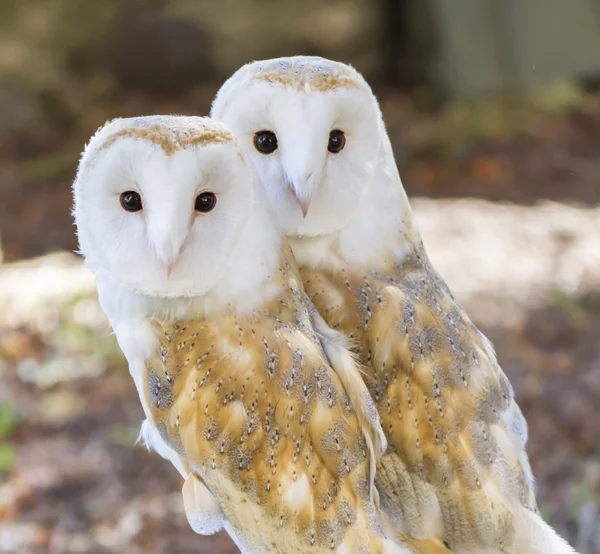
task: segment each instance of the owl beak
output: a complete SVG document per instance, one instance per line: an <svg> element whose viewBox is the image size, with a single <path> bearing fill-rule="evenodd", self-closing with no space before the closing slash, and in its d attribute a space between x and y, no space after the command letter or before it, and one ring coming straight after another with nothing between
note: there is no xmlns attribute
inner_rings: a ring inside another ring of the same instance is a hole
<svg viewBox="0 0 600 554"><path fill-rule="evenodd" d="M165 274L167 278L169 278L172 272L176 260L169 260L165 265Z"/></svg>
<svg viewBox="0 0 600 554"><path fill-rule="evenodd" d="M170 256L163 260L163 265L165 272L166 279L170 278L170 277L178 262L180 258L182 248L181 246L178 250L170 255Z"/></svg>
<svg viewBox="0 0 600 554"><path fill-rule="evenodd" d="M159 260L163 268L165 277L168 279L170 278L178 262L180 256L181 248L175 252L171 251L169 254L159 257Z"/></svg>
<svg viewBox="0 0 600 554"><path fill-rule="evenodd" d="M301 209L304 218L305 218L308 212L310 205L310 198L307 197L297 193L298 192L294 191L293 194L295 200Z"/></svg>
<svg viewBox="0 0 600 554"><path fill-rule="evenodd" d="M171 276L175 269L183 251L189 234L191 221L181 216L177 206L171 206L165 201L163 205L163 211L156 214L149 213L152 225L149 226L149 234L148 239L153 248L156 260L160 266L161 272L167 280Z"/></svg>
<svg viewBox="0 0 600 554"><path fill-rule="evenodd" d="M312 192L308 182L312 174L311 172L302 179L291 179L289 186L290 190L295 201L301 209L304 218L306 217L312 200Z"/></svg>

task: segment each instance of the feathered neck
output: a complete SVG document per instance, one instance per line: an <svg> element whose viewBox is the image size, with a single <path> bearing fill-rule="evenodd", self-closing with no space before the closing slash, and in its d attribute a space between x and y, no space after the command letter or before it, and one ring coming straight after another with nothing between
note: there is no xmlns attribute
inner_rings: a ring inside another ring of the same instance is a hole
<svg viewBox="0 0 600 554"><path fill-rule="evenodd" d="M280 233L272 225L270 217L257 210L251 215L247 226L236 246L232 251L220 279L212 288L202 295L164 298L145 294L135 291L116 279L105 269L86 260L96 277L101 305L113 325L123 320L172 319L181 319L215 317L227 313L247 313L258 307L277 293L273 286L280 263L281 252L283 247Z"/></svg>
<svg viewBox="0 0 600 554"><path fill-rule="evenodd" d="M400 179L389 140L384 128L379 162L372 181L365 194L352 220L343 228L327 235L290 238L293 251L300 267L316 268L335 270L350 268L354 270L382 271L402 260L409 250L422 249L422 243L409 202Z"/></svg>

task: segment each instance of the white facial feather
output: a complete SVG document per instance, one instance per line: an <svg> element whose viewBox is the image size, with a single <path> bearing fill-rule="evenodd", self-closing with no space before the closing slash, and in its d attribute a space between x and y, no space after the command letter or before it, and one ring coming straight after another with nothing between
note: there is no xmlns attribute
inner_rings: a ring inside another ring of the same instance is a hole
<svg viewBox="0 0 600 554"><path fill-rule="evenodd" d="M112 320L124 311L146 313L155 311L180 312L191 308L202 313L211 303L223 305L241 298L246 302L258 301L257 283L261 283L278 261L278 235L270 221L268 203L256 181L254 171L225 126L205 118L154 117L114 120L98 131L83 154L74 188L74 211L81 251L97 277L103 306ZM141 211L132 213L122 207L119 196L126 191L134 191L140 194L143 206ZM195 210L195 199L203 192L215 193L217 200L215 208L206 214Z"/></svg>
<svg viewBox="0 0 600 554"><path fill-rule="evenodd" d="M213 103L211 115L227 124L237 136L242 146L254 163L274 207L280 223L291 237L329 236L353 223L347 238L348 256L354 256L357 250L377 248L372 239L386 235L389 215L397 226L397 220L410 211L404 195L378 104L368 85L359 73L346 65L314 57L294 57L249 64L240 69L224 84ZM256 132L268 129L277 135L278 149L267 155L259 152L252 141ZM338 153L328 152L329 133L334 130L342 130L346 139L345 147ZM302 202L310 206L304 218L300 206ZM387 206L386 213L381 213L381 205Z"/></svg>

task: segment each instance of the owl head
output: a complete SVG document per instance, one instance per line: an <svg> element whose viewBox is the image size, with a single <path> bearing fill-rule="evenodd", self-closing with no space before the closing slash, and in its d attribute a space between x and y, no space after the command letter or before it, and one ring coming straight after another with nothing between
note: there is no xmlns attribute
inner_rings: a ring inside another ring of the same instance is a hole
<svg viewBox="0 0 600 554"><path fill-rule="evenodd" d="M110 281L144 295L166 298L201 296L218 285L246 282L270 259L279 254L274 244L276 235L265 207L254 172L230 131L222 124L206 118L153 116L114 120L98 130L83 153L74 185L74 212L81 252L97 277L110 277Z"/></svg>
<svg viewBox="0 0 600 554"><path fill-rule="evenodd" d="M369 186L382 170L395 172L395 165L377 101L368 85L359 73L349 66L317 57L300 56L251 63L241 68L222 86L212 105L211 116L226 123L236 135L242 147L254 163L281 224L289 236L309 236L329 233L346 226L368 193Z"/></svg>

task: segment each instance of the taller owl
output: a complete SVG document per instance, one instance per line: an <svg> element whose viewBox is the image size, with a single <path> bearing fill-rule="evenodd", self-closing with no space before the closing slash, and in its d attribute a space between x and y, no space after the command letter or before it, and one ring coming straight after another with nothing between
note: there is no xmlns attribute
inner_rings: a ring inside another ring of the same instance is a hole
<svg viewBox="0 0 600 554"><path fill-rule="evenodd" d="M211 116L228 123L253 161L283 227L290 238L306 291L327 323L352 338L366 370L365 379L380 415L390 448L378 462L376 480L382 506L398 530L407 530L416 537L440 537L457 553L549 553L574 551L540 517L536 507L533 478L525 450L527 427L508 380L499 367L491 344L475 327L429 262L402 186L377 100L363 77L350 66L315 57L291 57L252 63L241 68L223 85L213 104Z"/></svg>

